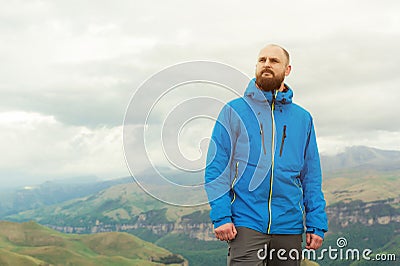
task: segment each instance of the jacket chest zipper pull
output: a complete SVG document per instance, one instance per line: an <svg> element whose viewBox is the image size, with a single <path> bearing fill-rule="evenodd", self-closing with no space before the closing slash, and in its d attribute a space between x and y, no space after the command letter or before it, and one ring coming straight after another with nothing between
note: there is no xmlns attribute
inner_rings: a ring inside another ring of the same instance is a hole
<svg viewBox="0 0 400 266"><path fill-rule="evenodd" d="M283 130L282 138L281 143L279 156L281 157L282 155L284 144L284 143L286 136L286 125L284 125Z"/></svg>

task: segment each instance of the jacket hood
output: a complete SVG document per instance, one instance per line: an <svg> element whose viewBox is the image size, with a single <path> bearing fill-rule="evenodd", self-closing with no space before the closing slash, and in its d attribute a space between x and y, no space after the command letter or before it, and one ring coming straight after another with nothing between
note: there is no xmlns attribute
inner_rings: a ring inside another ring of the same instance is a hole
<svg viewBox="0 0 400 266"><path fill-rule="evenodd" d="M252 99L259 102L264 102L267 100L270 105L272 103L273 95L271 91L264 92L257 87L255 82L255 78L253 78L249 83L247 88L244 94L244 96L250 97ZM278 91L277 96L276 94L275 104L277 105L281 105L288 104L292 103L293 94L293 90L286 84L285 85L285 91Z"/></svg>

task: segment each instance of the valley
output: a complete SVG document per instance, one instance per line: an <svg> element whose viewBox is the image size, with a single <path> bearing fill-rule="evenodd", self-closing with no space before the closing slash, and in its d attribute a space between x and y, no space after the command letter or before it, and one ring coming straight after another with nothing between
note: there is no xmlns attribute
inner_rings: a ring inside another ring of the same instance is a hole
<svg viewBox="0 0 400 266"><path fill-rule="evenodd" d="M150 197L129 177L112 181L116 183L86 185L91 191L80 190L80 195L59 200L55 192L52 203L44 200L45 191L64 191L68 186L54 184L46 187L27 190L20 189L14 194L8 194L9 198L18 203L15 209L9 206L15 206L3 200L0 206L0 219L21 223L32 221L57 231L71 235L91 235L119 233L133 235L186 258L190 265L225 265L226 243L215 240L212 225L209 219L209 205L193 207L181 207L169 205ZM375 252L395 252L399 257L400 243L400 191L400 172L398 161L400 152L384 151L366 147L355 147L347 149L343 154L321 158L324 171L323 189L327 203L327 212L329 219L329 231L326 235L323 247L334 246L338 237L345 237L353 247L367 247ZM364 261L335 261L323 260L317 262L322 265L371 265ZM104 188L93 191L93 187ZM69 194L58 192L59 196ZM191 195L178 195L185 198Z"/></svg>

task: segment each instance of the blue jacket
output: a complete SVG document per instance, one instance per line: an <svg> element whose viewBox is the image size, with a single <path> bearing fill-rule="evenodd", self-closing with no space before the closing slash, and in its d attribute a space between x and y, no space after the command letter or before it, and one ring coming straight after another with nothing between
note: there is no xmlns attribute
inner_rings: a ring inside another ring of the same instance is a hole
<svg viewBox="0 0 400 266"><path fill-rule="evenodd" d="M320 163L312 117L307 111L292 102L293 91L287 86L285 91L276 93L262 91L257 88L253 79L249 84L243 97L233 100L224 106L214 127L207 156L207 164L205 174L206 189L211 207L210 216L215 228L232 221L236 227L242 226L269 234L302 234L305 229L322 237L327 230L327 217L325 211L325 202L321 187L322 178Z"/></svg>

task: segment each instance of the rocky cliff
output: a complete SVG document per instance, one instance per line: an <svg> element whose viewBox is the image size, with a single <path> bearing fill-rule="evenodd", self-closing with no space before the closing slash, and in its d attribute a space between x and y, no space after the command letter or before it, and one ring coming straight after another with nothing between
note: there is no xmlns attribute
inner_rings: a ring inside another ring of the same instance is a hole
<svg viewBox="0 0 400 266"><path fill-rule="evenodd" d="M154 212L141 213L132 223L114 224L107 224L97 220L93 226L82 227L47 225L49 227L61 232L70 233L90 233L120 231L127 231L141 229L147 230L153 234L159 236L163 236L171 233L186 234L191 238L208 241L215 240L212 224L208 220L209 211L197 211L189 215L183 216L174 222L165 221L158 223L154 220ZM366 226L372 226L377 224L400 223L400 210L398 207L400 204L400 197L381 201L365 202L360 201L342 202L326 207L330 228L335 229L345 228L352 224L362 224Z"/></svg>

